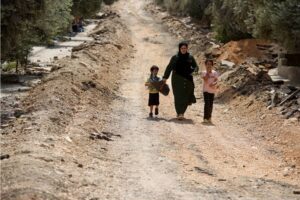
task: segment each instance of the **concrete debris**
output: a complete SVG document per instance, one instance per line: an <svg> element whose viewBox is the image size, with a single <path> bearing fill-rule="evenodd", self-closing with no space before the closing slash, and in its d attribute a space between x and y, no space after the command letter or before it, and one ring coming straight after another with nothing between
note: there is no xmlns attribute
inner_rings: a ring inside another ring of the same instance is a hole
<svg viewBox="0 0 300 200"><path fill-rule="evenodd" d="M222 60L221 62L221 66L225 66L229 67L229 69L233 68L235 65L235 63L225 60Z"/></svg>

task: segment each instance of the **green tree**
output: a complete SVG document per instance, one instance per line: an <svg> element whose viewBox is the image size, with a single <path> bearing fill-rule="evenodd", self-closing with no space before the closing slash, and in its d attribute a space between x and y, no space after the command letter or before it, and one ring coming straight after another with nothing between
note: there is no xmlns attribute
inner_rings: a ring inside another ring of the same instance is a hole
<svg viewBox="0 0 300 200"><path fill-rule="evenodd" d="M252 6L251 1L249 0L214 0L213 3L212 13L213 19L214 29L217 34L217 39L223 42L227 42L233 39L238 39L247 38L251 37L251 33L249 33L247 25L245 20L249 20L250 15L249 14L249 10Z"/></svg>
<svg viewBox="0 0 300 200"><path fill-rule="evenodd" d="M25 1L21 0L2 0L1 3L1 61L5 60L9 61L11 60L15 60L23 62L23 58L27 55L31 47L31 44L35 44L36 40L32 35L33 30L32 22L34 22L41 13L40 12L42 5L42 3L34 0L29 0Z"/></svg>
<svg viewBox="0 0 300 200"><path fill-rule="evenodd" d="M35 24L36 31L37 29L36 35L40 40L42 43L46 43L47 44L49 40L53 39L53 37L59 34L64 33L69 29L70 23L72 19L71 14L72 0L43 0L44 2L42 10L46 11L36 20L36 26Z"/></svg>
<svg viewBox="0 0 300 200"><path fill-rule="evenodd" d="M92 17L94 15L100 10L102 2L102 0L73 0L72 13L73 16L78 16L86 18Z"/></svg>
<svg viewBox="0 0 300 200"><path fill-rule="evenodd" d="M45 43L52 37L58 33L66 30L70 22L70 9L72 4L71 0L2 0L1 3L1 62L14 60L21 64L26 63L28 55L33 45Z"/></svg>
<svg viewBox="0 0 300 200"><path fill-rule="evenodd" d="M293 50L300 51L300 2L297 0L280 0L270 1L262 0L257 3L257 9L255 9L255 18L256 20L253 26L253 32L254 36L264 38L275 40L285 46L288 50L295 51Z"/></svg>
<svg viewBox="0 0 300 200"><path fill-rule="evenodd" d="M112 5L115 1L118 1L116 0L103 0L104 3L108 5Z"/></svg>

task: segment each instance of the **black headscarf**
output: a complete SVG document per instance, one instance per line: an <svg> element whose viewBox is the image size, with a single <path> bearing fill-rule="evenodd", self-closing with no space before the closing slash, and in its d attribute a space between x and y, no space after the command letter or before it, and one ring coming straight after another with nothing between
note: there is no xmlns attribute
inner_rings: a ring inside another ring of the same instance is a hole
<svg viewBox="0 0 300 200"><path fill-rule="evenodd" d="M179 50L180 52L180 48L183 46L184 46L188 47L188 43L184 41L183 41L179 43L178 48L179 46Z"/></svg>
<svg viewBox="0 0 300 200"><path fill-rule="evenodd" d="M180 75L185 77L189 79L191 79L191 74L192 72L191 67L191 63L190 54L188 52L184 54L181 53L180 49L183 45L184 46L188 47L188 43L186 42L180 42L178 46L179 47L178 58L176 64L175 71L176 69L177 74L181 74Z"/></svg>

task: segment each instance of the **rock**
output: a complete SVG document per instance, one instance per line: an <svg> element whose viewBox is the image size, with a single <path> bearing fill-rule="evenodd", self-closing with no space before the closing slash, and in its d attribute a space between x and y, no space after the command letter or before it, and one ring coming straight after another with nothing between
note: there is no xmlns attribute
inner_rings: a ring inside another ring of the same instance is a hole
<svg viewBox="0 0 300 200"><path fill-rule="evenodd" d="M11 113L7 111L3 111L2 109L1 114L1 121L8 119L11 115Z"/></svg>
<svg viewBox="0 0 300 200"><path fill-rule="evenodd" d="M289 120L291 123L295 123L298 122L298 118L294 117L293 118L289 118Z"/></svg>
<svg viewBox="0 0 300 200"><path fill-rule="evenodd" d="M10 157L10 155L6 154L0 156L0 160L9 159Z"/></svg>
<svg viewBox="0 0 300 200"><path fill-rule="evenodd" d="M278 93L274 91L271 95L271 104L274 108L280 101L278 95Z"/></svg>
<svg viewBox="0 0 300 200"><path fill-rule="evenodd" d="M288 86L284 85L282 85L280 89L280 92L286 94L290 94L292 91Z"/></svg>
<svg viewBox="0 0 300 200"><path fill-rule="evenodd" d="M17 109L14 111L14 115L17 119L18 118L22 115L25 114L25 111L21 109Z"/></svg>
<svg viewBox="0 0 300 200"><path fill-rule="evenodd" d="M226 108L228 109L226 109L222 112L225 114L229 112L228 111L231 109Z"/></svg>
<svg viewBox="0 0 300 200"><path fill-rule="evenodd" d="M72 139L68 136L65 137L65 138L68 142L72 142Z"/></svg>
<svg viewBox="0 0 300 200"><path fill-rule="evenodd" d="M210 176L216 176L214 174L206 169L203 169L199 167L194 167L195 170L200 173L206 174Z"/></svg>
<svg viewBox="0 0 300 200"><path fill-rule="evenodd" d="M58 56L54 56L53 58L54 60L58 60Z"/></svg>
<svg viewBox="0 0 300 200"><path fill-rule="evenodd" d="M269 110L270 110L275 106L271 105L270 105L266 108Z"/></svg>
<svg viewBox="0 0 300 200"><path fill-rule="evenodd" d="M28 127L23 129L26 131L31 130L34 128L32 127Z"/></svg>
<svg viewBox="0 0 300 200"><path fill-rule="evenodd" d="M283 171L283 176L289 176L289 175L291 171L289 167L285 167Z"/></svg>
<svg viewBox="0 0 300 200"><path fill-rule="evenodd" d="M82 164L78 164L79 169L80 168L83 168L83 165Z"/></svg>
<svg viewBox="0 0 300 200"><path fill-rule="evenodd" d="M111 139L112 135L109 135L103 133L103 132L101 133L92 133L89 138L93 140L97 139L109 141L114 141Z"/></svg>
<svg viewBox="0 0 300 200"><path fill-rule="evenodd" d="M221 182L222 181L228 181L225 179L221 178L217 180Z"/></svg>
<svg viewBox="0 0 300 200"><path fill-rule="evenodd" d="M285 110L286 108L282 106L277 108L278 112L281 112Z"/></svg>
<svg viewBox="0 0 300 200"><path fill-rule="evenodd" d="M300 190L295 191L297 190L293 191L293 195L294 194L300 195Z"/></svg>
<svg viewBox="0 0 300 200"><path fill-rule="evenodd" d="M284 115L285 120L286 119L288 119L293 116L294 113L298 111L297 110L293 110L288 112Z"/></svg>
<svg viewBox="0 0 300 200"><path fill-rule="evenodd" d="M72 59L75 59L80 57L72 53L71 56Z"/></svg>
<svg viewBox="0 0 300 200"><path fill-rule="evenodd" d="M260 116L261 121L262 120L266 118L266 115L264 114Z"/></svg>
<svg viewBox="0 0 300 200"><path fill-rule="evenodd" d="M222 60L221 63L222 66L228 66L229 68L233 68L235 65L235 63L225 60Z"/></svg>
<svg viewBox="0 0 300 200"><path fill-rule="evenodd" d="M1 128L5 128L9 126L9 124L1 124Z"/></svg>
<svg viewBox="0 0 300 200"><path fill-rule="evenodd" d="M273 82L276 83L282 83L289 82L289 80L278 75L278 69L276 68L274 69L272 69L268 71L268 74Z"/></svg>

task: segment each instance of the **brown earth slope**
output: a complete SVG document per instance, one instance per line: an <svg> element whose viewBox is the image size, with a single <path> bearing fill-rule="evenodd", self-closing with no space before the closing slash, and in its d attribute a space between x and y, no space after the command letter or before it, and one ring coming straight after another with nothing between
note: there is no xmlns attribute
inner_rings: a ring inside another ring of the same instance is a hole
<svg viewBox="0 0 300 200"><path fill-rule="evenodd" d="M34 88L23 101L24 109L26 113L2 130L1 141L1 154L9 154L10 158L1 162L1 199L78 199L86 197L95 188L87 176L93 178L93 174L101 173L97 167L98 161L105 152L105 148L91 140L91 134L100 134L106 121L106 117L110 110L108 106L113 99L119 98L117 92L119 79L132 53L132 46L128 31L117 15L113 15L99 22L93 35L101 38L93 42L85 44L86 48L80 51L74 51L71 58L66 58L58 61L59 69L43 79L41 84ZM86 164L90 162L94 164L86 168ZM78 189L84 186L84 190Z"/></svg>

